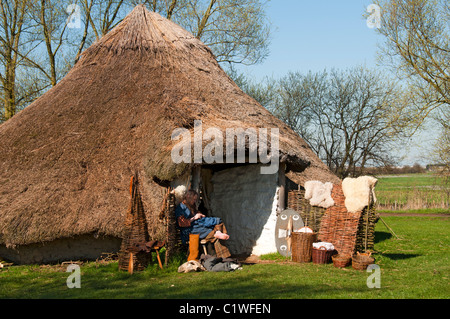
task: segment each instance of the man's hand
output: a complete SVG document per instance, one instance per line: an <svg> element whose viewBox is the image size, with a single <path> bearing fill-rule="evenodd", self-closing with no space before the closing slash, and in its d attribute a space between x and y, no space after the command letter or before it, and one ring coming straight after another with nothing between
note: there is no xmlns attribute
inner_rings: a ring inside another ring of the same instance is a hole
<svg viewBox="0 0 450 319"><path fill-rule="evenodd" d="M206 217L206 216L200 213L198 213L194 216L194 220L196 220Z"/></svg>

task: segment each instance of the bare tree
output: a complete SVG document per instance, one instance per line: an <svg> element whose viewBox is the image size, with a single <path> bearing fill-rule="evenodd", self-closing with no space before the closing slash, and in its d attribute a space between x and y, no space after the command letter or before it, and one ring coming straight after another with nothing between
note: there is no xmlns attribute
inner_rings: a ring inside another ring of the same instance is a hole
<svg viewBox="0 0 450 319"><path fill-rule="evenodd" d="M59 80L63 75L59 70L57 63L57 58L63 47L68 42L67 35L67 20L66 9L69 3L64 1L58 1L40 0L34 7L33 15L37 23L37 33L41 35L44 44L47 57L43 63L35 63L34 66L43 72L52 86L55 86Z"/></svg>
<svg viewBox="0 0 450 319"><path fill-rule="evenodd" d="M2 113L0 117L0 121L9 119L16 114L18 105L17 88L17 71L20 65L22 59L19 50L23 50L23 44L24 32L26 21L26 15L29 4L27 0L6 1L0 0L0 50L1 59L0 71L1 89L3 104Z"/></svg>
<svg viewBox="0 0 450 319"><path fill-rule="evenodd" d="M444 166L443 174L449 176L450 172L450 105L444 105L439 111L435 118L436 118L437 122L441 129L441 131L434 144L434 150L432 158L435 162Z"/></svg>
<svg viewBox="0 0 450 319"><path fill-rule="evenodd" d="M397 75L408 83L410 92L411 102L415 102L416 109L414 114L416 123L421 124L422 120L428 116L432 110L450 102L450 3L445 0L381 0L376 2L381 8L382 12L381 19L381 27L377 31L386 38L380 49L380 58L384 64L391 67Z"/></svg>
<svg viewBox="0 0 450 319"><path fill-rule="evenodd" d="M124 16L121 11L125 4L124 0L109 0L107 1L93 0L88 4L88 0L83 0L85 10L87 18L97 40L107 33L118 24L122 20Z"/></svg>
<svg viewBox="0 0 450 319"><path fill-rule="evenodd" d="M219 62L230 64L244 64L248 65L260 63L267 57L271 31L270 24L266 16L265 11L266 1L256 0L166 0L168 11L164 10L174 22L178 23L204 42L207 45L211 47Z"/></svg>
<svg viewBox="0 0 450 319"><path fill-rule="evenodd" d="M83 7L84 17L85 17L83 30L83 34L77 46L78 47L77 52L75 58L75 63L78 61L89 40L89 29L91 17L91 13L93 8L94 2L94 0L81 0L79 4Z"/></svg>
<svg viewBox="0 0 450 319"><path fill-rule="evenodd" d="M407 83L410 94L410 103L415 107L410 111L411 122L419 128L428 117L437 120L437 127L440 131L433 149L429 158L447 166L443 173L448 175L450 140L449 118L450 98L450 4L447 0L379 0L378 4L382 10L381 28L377 30L386 39L380 50L381 61L395 70L396 74Z"/></svg>
<svg viewBox="0 0 450 319"><path fill-rule="evenodd" d="M394 147L394 142L402 137L402 130L398 130L398 123L404 118L408 105L400 88L392 82L385 79L379 73L362 68L355 68L344 71L321 72L304 74L298 73L290 73L278 80L272 87L274 91L263 98L256 96L258 100L276 116L281 119L302 136L325 163L341 178L361 174L367 165L386 165L393 162L392 153ZM266 86L259 91L270 91L270 87ZM245 90L250 94L256 90Z"/></svg>

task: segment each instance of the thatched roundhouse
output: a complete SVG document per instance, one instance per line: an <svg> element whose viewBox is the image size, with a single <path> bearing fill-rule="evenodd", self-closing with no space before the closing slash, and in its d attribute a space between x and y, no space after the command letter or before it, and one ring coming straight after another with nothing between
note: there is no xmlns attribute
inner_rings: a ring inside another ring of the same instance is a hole
<svg viewBox="0 0 450 319"><path fill-rule="evenodd" d="M164 237L164 229L157 219L167 187L179 185L188 180L194 185L196 176L209 186L208 200L213 215L223 217L234 240L229 242L233 253L264 253L274 249L272 224L280 205L286 174L299 185L310 179L340 183L339 179L332 174L299 136L250 97L243 93L221 68L210 49L183 28L140 5L135 8L119 25L85 51L74 67L57 85L0 127L0 257L19 263L40 263L98 257L101 253L118 251L123 233L123 226L129 202L129 181L134 172L139 172L141 191L151 238ZM277 174L261 175L259 169L263 163L234 164L173 163L170 152L177 142L170 137L176 128L186 128L193 133L195 120L202 121L203 130L217 128L225 132L225 128L278 128L280 169Z"/></svg>

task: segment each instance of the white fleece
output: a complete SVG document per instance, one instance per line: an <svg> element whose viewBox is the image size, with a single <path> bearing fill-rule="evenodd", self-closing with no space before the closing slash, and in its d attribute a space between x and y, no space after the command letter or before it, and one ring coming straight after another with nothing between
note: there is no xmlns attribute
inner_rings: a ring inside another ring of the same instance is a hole
<svg viewBox="0 0 450 319"><path fill-rule="evenodd" d="M369 205L369 196L372 192L372 200L374 204L376 202L376 198L374 188L378 180L376 178L369 176L362 176L357 178L345 178L342 183L342 187L345 198L345 205L348 212L352 213L362 211L365 207Z"/></svg>
<svg viewBox="0 0 450 319"><path fill-rule="evenodd" d="M331 192L333 188L333 184L329 182L323 183L319 181L307 181L305 184L305 199L310 199L310 205L315 206L323 207L324 208L328 208L334 205L334 201L331 196Z"/></svg>

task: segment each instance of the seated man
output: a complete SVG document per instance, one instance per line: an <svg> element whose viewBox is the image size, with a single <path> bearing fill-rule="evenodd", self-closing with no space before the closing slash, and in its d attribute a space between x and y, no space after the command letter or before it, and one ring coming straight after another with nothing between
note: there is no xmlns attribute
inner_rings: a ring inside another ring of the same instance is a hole
<svg viewBox="0 0 450 319"><path fill-rule="evenodd" d="M189 234L198 234L200 240L205 239L209 241L214 241L215 250L218 257L226 258L230 256L228 249L222 245L218 239L223 240L229 240L229 235L227 235L225 227L220 218L214 217L207 217L197 211L196 204L198 197L198 193L193 190L188 190L185 195L183 201L176 207L175 212L177 223L180 229L182 243L186 245L189 240Z"/></svg>

